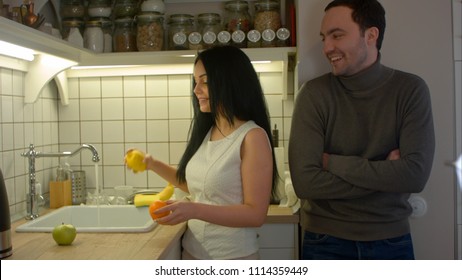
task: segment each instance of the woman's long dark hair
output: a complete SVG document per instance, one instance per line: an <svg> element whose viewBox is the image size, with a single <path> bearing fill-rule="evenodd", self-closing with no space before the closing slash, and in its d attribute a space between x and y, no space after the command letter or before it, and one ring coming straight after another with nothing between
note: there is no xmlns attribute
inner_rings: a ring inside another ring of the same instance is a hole
<svg viewBox="0 0 462 280"><path fill-rule="evenodd" d="M209 100L211 109L211 113L205 113L200 111L199 102L193 91L192 99L194 114L189 133L189 140L185 151L178 166L177 177L180 183L186 183L186 167L189 161L199 148L211 127L216 124L219 114L224 115L230 125L234 125L233 117L245 121L252 120L259 126L264 129L273 148L270 122L266 102L260 82L254 68L246 54L238 48L230 46L219 46L204 51L199 54L196 59L194 65L199 61L203 63L207 76L207 81L209 93ZM272 191L274 195L278 174L275 159L274 151L272 148L273 163L273 170ZM196 84L193 78L193 90Z"/></svg>

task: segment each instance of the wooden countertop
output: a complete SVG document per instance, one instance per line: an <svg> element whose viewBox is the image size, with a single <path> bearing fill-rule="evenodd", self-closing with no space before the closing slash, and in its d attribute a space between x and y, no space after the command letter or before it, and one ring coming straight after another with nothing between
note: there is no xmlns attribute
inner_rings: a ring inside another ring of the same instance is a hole
<svg viewBox="0 0 462 280"><path fill-rule="evenodd" d="M15 231L16 227L26 222L24 218L12 224L11 231L11 235L13 247L13 254L5 260L35 260L39 259L46 260L94 260L103 259L110 260L144 260L165 259L169 253L180 241L182 235L186 228L186 223L170 226L157 225L152 231L145 233L78 233L76 238L71 246L58 246L53 239L50 233L19 233ZM267 223L298 223L299 219L298 214L292 214L291 208L282 208L275 205L271 205L268 214Z"/></svg>

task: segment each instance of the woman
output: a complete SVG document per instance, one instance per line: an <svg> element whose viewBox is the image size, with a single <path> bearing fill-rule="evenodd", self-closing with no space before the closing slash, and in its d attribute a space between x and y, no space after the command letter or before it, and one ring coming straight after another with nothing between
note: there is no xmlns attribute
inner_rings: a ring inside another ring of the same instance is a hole
<svg viewBox="0 0 462 280"><path fill-rule="evenodd" d="M249 59L239 48L224 46L205 50L199 54L194 64L193 98L194 116L186 149L177 169L159 161L147 154L144 160L148 169L153 171L182 190L189 193L189 200L173 201L166 206L157 210L156 213L171 212L168 216L158 219L158 223L171 226L188 220L188 226L182 240L183 252L183 259L255 259L259 258L256 229L264 223L277 172L274 157L270 123L263 92L256 73Z"/></svg>

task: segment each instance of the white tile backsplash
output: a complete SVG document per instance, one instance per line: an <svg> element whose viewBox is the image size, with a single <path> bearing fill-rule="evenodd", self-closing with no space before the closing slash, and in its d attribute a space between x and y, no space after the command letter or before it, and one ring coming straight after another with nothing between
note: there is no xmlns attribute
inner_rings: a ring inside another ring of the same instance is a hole
<svg viewBox="0 0 462 280"><path fill-rule="evenodd" d="M102 99L102 120L123 120L124 114L124 105L123 98L110 98L108 99Z"/></svg>
<svg viewBox="0 0 462 280"><path fill-rule="evenodd" d="M149 153L154 157L173 166L177 165L185 149L192 115L191 98L192 90L191 75L107 77L68 78L69 98L69 105L63 106L60 102L55 83L50 82L34 104L25 104L23 91L24 73L7 69L0 69L0 107L2 111L0 115L0 164L6 180L12 214L25 212L25 195L28 188L28 161L19 154L27 151L29 144L33 143L38 151L74 151L82 143L90 143L96 147L101 157L96 175L90 151L85 150L67 160L75 170L85 170L87 179L87 187L94 192L96 180L103 189L112 188L116 185L132 185L137 188L150 188L159 190L165 186L167 182L152 172L134 174L124 166L123 158L127 148L138 148ZM289 95L289 99L282 102L282 79L279 73L259 73L265 92L273 126L277 124L280 137L280 146L287 143L293 106L293 95ZM37 180L42 183L44 192L48 192L48 181L54 177L58 159L54 158L36 158Z"/></svg>

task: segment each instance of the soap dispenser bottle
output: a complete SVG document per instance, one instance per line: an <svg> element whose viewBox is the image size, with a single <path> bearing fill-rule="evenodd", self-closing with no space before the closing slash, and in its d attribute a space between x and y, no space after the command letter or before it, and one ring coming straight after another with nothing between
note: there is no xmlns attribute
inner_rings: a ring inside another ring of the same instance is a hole
<svg viewBox="0 0 462 280"><path fill-rule="evenodd" d="M3 176L1 169L0 170L0 216L1 214L0 223L0 259L6 258L12 255L13 249L12 251L11 234L11 223L8 198L5 184Z"/></svg>

